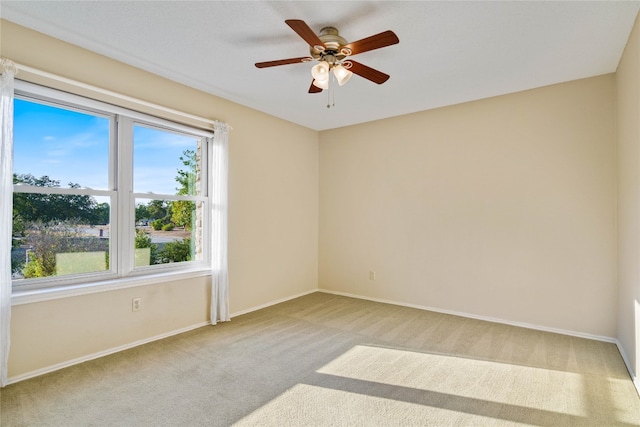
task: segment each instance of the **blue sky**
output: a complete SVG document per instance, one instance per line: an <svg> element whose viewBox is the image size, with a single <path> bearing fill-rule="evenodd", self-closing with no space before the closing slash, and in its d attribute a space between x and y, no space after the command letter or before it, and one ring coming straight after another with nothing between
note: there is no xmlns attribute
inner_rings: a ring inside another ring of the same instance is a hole
<svg viewBox="0 0 640 427"><path fill-rule="evenodd" d="M92 115L22 100L16 98L14 106L14 172L20 174L31 174L38 178L45 175L54 180L60 181L60 187L68 187L69 182L95 189L108 189L109 119ZM179 158L186 149L196 150L196 138L140 126L134 126L134 192L175 194L177 184L175 180L178 169L185 169Z"/></svg>

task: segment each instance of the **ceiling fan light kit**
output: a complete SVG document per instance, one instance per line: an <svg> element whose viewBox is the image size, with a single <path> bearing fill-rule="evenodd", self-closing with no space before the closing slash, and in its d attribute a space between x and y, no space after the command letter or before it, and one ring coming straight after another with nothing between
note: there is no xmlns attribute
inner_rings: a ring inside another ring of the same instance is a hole
<svg viewBox="0 0 640 427"><path fill-rule="evenodd" d="M329 71L330 67L328 63L324 61L323 61L312 67L311 72L312 76L317 80L328 80L329 76Z"/></svg>
<svg viewBox="0 0 640 427"><path fill-rule="evenodd" d="M346 84L352 76L356 74L377 84L381 84L389 80L389 75L349 59L350 56L399 43L398 37L390 30L350 43L341 36L335 27L323 27L318 36L303 20L285 20L286 24L290 26L309 46L310 57L302 57L256 63L256 68L262 68L314 61L319 61L311 70L313 79L308 93L318 93L325 89L329 89L329 84L332 74L339 86Z"/></svg>
<svg viewBox="0 0 640 427"><path fill-rule="evenodd" d="M346 67L341 64L337 64L333 69L333 72L336 78L339 85L342 86L349 81L349 80L352 76L354 74L346 68Z"/></svg>
<svg viewBox="0 0 640 427"><path fill-rule="evenodd" d="M313 85L322 89L329 89L330 71L332 71L336 80L340 86L344 85L351 77L353 73L344 66L342 64L332 65L325 61L322 61L313 67L311 71L312 77L314 78Z"/></svg>
<svg viewBox="0 0 640 427"><path fill-rule="evenodd" d="M328 89L329 87L329 80L328 78L323 80L314 79L312 83L312 84L318 88L323 89Z"/></svg>

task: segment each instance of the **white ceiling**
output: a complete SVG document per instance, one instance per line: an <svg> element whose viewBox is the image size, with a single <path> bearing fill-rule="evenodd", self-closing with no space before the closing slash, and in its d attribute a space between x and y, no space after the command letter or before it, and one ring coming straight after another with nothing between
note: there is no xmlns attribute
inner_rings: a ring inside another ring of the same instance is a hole
<svg viewBox="0 0 640 427"><path fill-rule="evenodd" d="M495 2L491 1L450 2L282 1L202 1L196 2L174 1L15 1L1 0L0 17L115 59L224 98L317 130L324 130L614 72L640 7L640 1ZM323 26L335 26L349 42L388 30L394 31L400 39L399 44L354 56L357 61L392 75L382 86L355 75L346 85L335 89L335 108L327 109L328 93L308 94L311 64L297 64L259 69L253 63L309 55L306 43L284 23L285 19L303 19L317 34Z"/></svg>

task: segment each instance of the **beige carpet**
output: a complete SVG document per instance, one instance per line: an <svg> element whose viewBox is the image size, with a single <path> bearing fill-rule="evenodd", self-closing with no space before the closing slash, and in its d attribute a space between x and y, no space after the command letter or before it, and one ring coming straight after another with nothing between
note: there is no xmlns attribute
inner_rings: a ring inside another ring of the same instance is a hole
<svg viewBox="0 0 640 427"><path fill-rule="evenodd" d="M320 293L316 293L236 318L231 322L203 328L2 388L0 423L3 427L16 426L390 426L455 425L640 426L640 400L615 345L407 308Z"/></svg>

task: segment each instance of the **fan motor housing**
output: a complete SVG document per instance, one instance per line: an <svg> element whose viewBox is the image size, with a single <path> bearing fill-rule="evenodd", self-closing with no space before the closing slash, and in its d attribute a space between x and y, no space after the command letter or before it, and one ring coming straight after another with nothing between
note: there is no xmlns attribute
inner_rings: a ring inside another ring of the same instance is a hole
<svg viewBox="0 0 640 427"><path fill-rule="evenodd" d="M348 43L347 40L340 36L338 30L334 27L326 27L322 28L318 37L321 39L325 46L310 46L310 53L313 59L321 61L323 60L328 62L331 64L344 60L347 56L351 54L351 50L344 47Z"/></svg>

